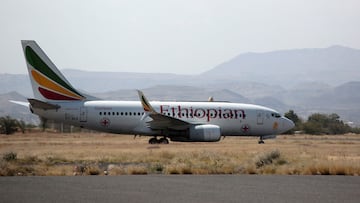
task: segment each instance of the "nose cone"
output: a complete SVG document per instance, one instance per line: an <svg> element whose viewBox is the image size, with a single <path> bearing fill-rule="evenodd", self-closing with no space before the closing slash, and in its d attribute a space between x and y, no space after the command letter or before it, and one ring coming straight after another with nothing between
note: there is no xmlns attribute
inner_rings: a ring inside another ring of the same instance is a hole
<svg viewBox="0 0 360 203"><path fill-rule="evenodd" d="M295 126L294 122L289 119L285 117L280 118L282 119L282 123L280 131L281 131L281 133L285 132L289 130L290 130L295 127Z"/></svg>

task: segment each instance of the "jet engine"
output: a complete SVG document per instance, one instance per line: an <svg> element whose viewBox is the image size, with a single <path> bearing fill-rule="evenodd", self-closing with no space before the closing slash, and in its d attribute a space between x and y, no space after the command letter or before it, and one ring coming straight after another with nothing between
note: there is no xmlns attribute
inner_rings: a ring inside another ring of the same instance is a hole
<svg viewBox="0 0 360 203"><path fill-rule="evenodd" d="M189 132L189 140L193 141L204 142L215 142L220 140L221 134L220 127L216 125L205 124L203 125L195 125L190 127Z"/></svg>

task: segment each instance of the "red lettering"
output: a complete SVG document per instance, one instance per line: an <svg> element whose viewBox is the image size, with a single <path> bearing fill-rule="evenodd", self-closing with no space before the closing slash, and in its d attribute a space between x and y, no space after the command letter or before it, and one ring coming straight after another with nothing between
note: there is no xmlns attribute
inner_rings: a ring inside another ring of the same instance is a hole
<svg viewBox="0 0 360 203"><path fill-rule="evenodd" d="M171 107L171 109L173 117L175 117L175 107Z"/></svg>
<svg viewBox="0 0 360 203"><path fill-rule="evenodd" d="M204 118L205 116L205 110L203 109L195 109L194 113L196 117L200 118Z"/></svg>
<svg viewBox="0 0 360 203"><path fill-rule="evenodd" d="M246 115L244 111L245 110L240 109L236 109L234 110L235 118L236 120L239 115L240 119L242 117L244 120L246 116Z"/></svg>
<svg viewBox="0 0 360 203"><path fill-rule="evenodd" d="M182 108L179 104L178 108L178 112L179 116L180 119L182 116L182 114L183 112L186 117L187 119L188 117L189 110L186 108Z"/></svg>
<svg viewBox="0 0 360 203"><path fill-rule="evenodd" d="M225 119L231 118L232 110L230 109L224 109L223 112L224 110L223 117Z"/></svg>
<svg viewBox="0 0 360 203"><path fill-rule="evenodd" d="M207 109L207 120L209 123L210 119L215 118L216 118L218 114L216 109Z"/></svg>
<svg viewBox="0 0 360 203"><path fill-rule="evenodd" d="M180 105L174 107L167 105L160 105L160 113L168 115L168 114L172 114L172 116L177 116L180 118L184 118L182 117L189 118L206 118L208 123L209 121L213 119L219 118L220 119L236 119L240 118L245 119L246 117L245 111L241 109L221 109L221 107L216 108L204 109L201 108L195 109L192 107L183 107Z"/></svg>
<svg viewBox="0 0 360 203"><path fill-rule="evenodd" d="M168 110L169 106L167 105L160 105L160 113L162 114L166 112L168 112Z"/></svg>
<svg viewBox="0 0 360 203"><path fill-rule="evenodd" d="M191 106L190 108L190 117L193 118L194 116L193 108Z"/></svg>

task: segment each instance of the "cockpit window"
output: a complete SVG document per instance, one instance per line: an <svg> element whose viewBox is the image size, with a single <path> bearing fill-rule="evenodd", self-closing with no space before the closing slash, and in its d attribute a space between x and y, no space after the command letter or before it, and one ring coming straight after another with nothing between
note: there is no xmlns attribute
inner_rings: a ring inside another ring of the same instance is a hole
<svg viewBox="0 0 360 203"><path fill-rule="evenodd" d="M271 113L271 116L274 117L278 118L282 116L278 113Z"/></svg>

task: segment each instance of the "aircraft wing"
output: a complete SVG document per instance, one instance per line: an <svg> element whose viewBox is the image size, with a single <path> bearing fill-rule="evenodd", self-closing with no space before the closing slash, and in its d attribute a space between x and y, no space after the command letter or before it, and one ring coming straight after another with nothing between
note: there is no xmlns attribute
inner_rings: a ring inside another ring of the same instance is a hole
<svg viewBox="0 0 360 203"><path fill-rule="evenodd" d="M190 124L187 122L174 118L157 113L150 113L149 115L153 120L150 121L146 123L148 123L150 128L155 129L165 129L180 130L184 130L188 128Z"/></svg>
<svg viewBox="0 0 360 203"><path fill-rule="evenodd" d="M138 91L139 97L142 105L146 113L142 119L143 119L147 116L148 116L153 119L152 120L147 122L150 128L158 130L164 130L168 129L177 130L186 130L191 124L185 121L165 115L159 113L155 111L155 110L148 101L146 97L144 95L139 89Z"/></svg>

